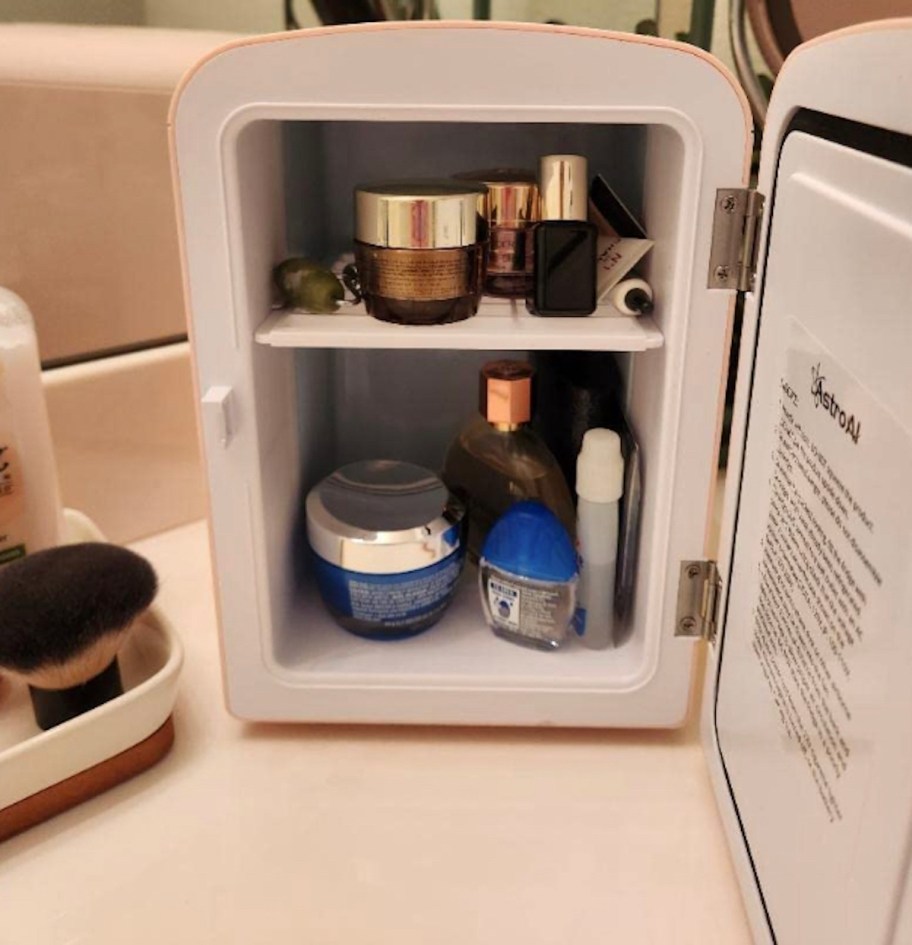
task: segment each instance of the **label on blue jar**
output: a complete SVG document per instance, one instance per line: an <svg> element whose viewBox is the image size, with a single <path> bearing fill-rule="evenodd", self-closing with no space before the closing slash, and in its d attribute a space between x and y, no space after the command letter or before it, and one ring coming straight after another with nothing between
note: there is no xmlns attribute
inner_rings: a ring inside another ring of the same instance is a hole
<svg viewBox="0 0 912 945"><path fill-rule="evenodd" d="M331 564L318 556L314 556L317 577L322 596L329 607L342 615L390 629L407 629L411 626L424 622L446 607L462 569L463 548L459 548L446 558L423 569L392 575L371 574L349 571Z"/></svg>

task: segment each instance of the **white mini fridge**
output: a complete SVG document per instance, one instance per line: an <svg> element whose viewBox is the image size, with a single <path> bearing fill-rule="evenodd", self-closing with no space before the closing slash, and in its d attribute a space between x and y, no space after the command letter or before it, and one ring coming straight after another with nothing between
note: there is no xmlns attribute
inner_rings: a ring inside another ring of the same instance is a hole
<svg viewBox="0 0 912 945"><path fill-rule="evenodd" d="M912 372L912 21L897 19L834 34L800 48L780 73L766 128L758 188L748 189L752 122L742 92L722 65L696 48L650 38L582 29L494 23L412 23L322 29L242 40L211 55L186 76L173 104L171 133L209 493L227 708L240 718L272 721L605 727L677 725L687 713L695 647L709 645L704 722L706 752L757 940L788 945L902 945L912 938ZM431 632L396 644L368 643L336 627L296 562L306 489L346 461L384 456L439 468L446 445L475 405L478 367L494 354L559 350L617 352L643 463L643 502L633 611L624 645L608 650L526 651L498 640L485 628L473 575L466 574L452 609ZM392 326L359 313L308 315L271 309L271 267L290 254L332 259L351 244L352 186L364 180L446 175L483 166L534 166L542 153L580 153L638 208L655 246L643 265L657 300L651 317L537 318L519 306L485 300L476 318L443 327ZM720 554L710 561L707 550L735 301L746 290Z"/></svg>

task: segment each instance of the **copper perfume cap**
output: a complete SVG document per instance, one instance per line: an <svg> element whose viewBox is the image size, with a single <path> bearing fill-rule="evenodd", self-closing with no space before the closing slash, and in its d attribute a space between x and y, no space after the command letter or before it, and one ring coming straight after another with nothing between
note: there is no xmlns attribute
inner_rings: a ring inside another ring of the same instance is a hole
<svg viewBox="0 0 912 945"><path fill-rule="evenodd" d="M479 226L479 202L484 200L486 189L483 184L450 180L422 180L375 183L359 185L355 190L355 237L358 241L380 247L414 249L433 249L471 246L483 238L483 222Z"/></svg>
<svg viewBox="0 0 912 945"><path fill-rule="evenodd" d="M482 183L487 189L487 193L479 201L479 213L487 219L491 226L520 227L536 221L540 218L540 196L536 177L532 171L513 168L494 168L494 169L466 172L455 175L455 179Z"/></svg>
<svg viewBox="0 0 912 945"><path fill-rule="evenodd" d="M480 412L490 424L497 426L515 427L530 421L532 410L532 379L534 371L529 363L516 360L500 360L486 363L481 369L480 382Z"/></svg>
<svg viewBox="0 0 912 945"><path fill-rule="evenodd" d="M562 155L545 155L540 160L541 214L543 220L567 220L586 221L588 217L588 175L587 158L579 155L564 154Z"/></svg>

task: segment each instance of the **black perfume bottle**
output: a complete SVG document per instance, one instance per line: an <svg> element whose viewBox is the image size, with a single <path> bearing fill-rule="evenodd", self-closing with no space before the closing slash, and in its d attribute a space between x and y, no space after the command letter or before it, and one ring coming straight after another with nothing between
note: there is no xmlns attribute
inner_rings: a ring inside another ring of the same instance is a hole
<svg viewBox="0 0 912 945"><path fill-rule="evenodd" d="M526 300L527 309L533 314L541 316L584 316L592 313L597 305L596 287L597 227L587 220L588 212L587 198L588 188L586 157L577 155L545 155L540 160L541 221L533 227L533 278L531 288Z"/></svg>

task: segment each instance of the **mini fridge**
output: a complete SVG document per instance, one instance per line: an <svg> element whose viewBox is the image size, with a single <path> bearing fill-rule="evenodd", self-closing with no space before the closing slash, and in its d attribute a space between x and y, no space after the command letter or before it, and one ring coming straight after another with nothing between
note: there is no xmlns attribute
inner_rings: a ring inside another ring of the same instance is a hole
<svg viewBox="0 0 912 945"><path fill-rule="evenodd" d="M240 718L289 722L621 727L674 726L686 716L697 646L708 648L703 723L707 756L757 940L786 945L912 943L912 508L912 192L912 21L896 19L833 34L799 48L780 73L765 130L758 185L750 188L751 118L741 89L722 65L697 48L651 38L572 28L490 23L371 24L251 38L214 52L186 76L171 107L172 148L210 503L210 519L227 707ZM306 490L346 461L384 456L439 468L446 445L474 406L479 365L501 353L616 351L625 384L625 406L642 452L643 500L630 632L622 645L599 652L577 647L549 654L512 647L487 632L471 572L438 627L396 645L365 642L335 626L297 562ZM270 269L289 254L331 260L351 244L353 185L369 179L447 175L483 166L533 166L542 153L583 153L641 215L654 247L642 266L657 298L650 317L540 318L515 305L485 299L476 317L449 326L391 326L353 310L328 317L272 309ZM746 292L719 554L707 555L736 296Z"/></svg>

